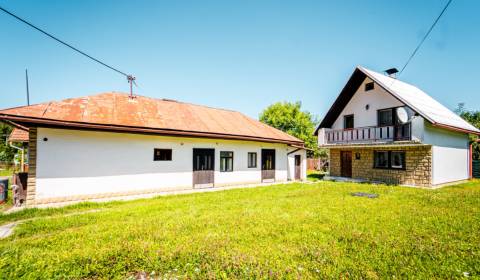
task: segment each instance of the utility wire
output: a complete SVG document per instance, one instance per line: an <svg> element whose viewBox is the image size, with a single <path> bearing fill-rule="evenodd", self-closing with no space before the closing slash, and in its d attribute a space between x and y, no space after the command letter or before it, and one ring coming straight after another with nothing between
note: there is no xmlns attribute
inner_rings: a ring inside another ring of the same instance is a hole
<svg viewBox="0 0 480 280"><path fill-rule="evenodd" d="M64 45L75 51L92 60L118 73L127 77L127 79L131 79L133 76L129 75L124 72L117 69L91 56L80 50L65 42L45 31L34 25L23 19L12 13L0 6L0 10L20 21L24 23L42 33L47 36Z"/></svg>
<svg viewBox="0 0 480 280"><path fill-rule="evenodd" d="M439 15L433 23L430 28L421 41L415 49L403 67L400 72L399 75L399 77L410 62L420 48L431 32L435 26L446 10L450 4L453 0L449 0Z"/></svg>

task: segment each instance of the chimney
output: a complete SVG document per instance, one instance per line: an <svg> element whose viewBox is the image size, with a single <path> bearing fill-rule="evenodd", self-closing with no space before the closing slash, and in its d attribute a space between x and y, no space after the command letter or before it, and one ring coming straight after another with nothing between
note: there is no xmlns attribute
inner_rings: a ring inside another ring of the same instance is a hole
<svg viewBox="0 0 480 280"><path fill-rule="evenodd" d="M397 76L396 74L399 72L398 69L394 68L391 68L384 71L389 77L396 79L396 75Z"/></svg>

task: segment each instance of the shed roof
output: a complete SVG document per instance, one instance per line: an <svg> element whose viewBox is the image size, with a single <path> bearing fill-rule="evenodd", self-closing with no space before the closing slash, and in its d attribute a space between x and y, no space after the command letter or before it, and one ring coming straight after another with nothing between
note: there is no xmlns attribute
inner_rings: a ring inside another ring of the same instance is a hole
<svg viewBox="0 0 480 280"><path fill-rule="evenodd" d="M148 133L155 133L167 135L205 137L232 139L255 140L269 142L277 142L303 145L303 141L290 135L235 111L213 108L165 99L158 99L141 96L130 98L128 94L111 92L95 95L14 108L0 110L0 119L29 124L45 124L53 126L107 130Z"/></svg>
<svg viewBox="0 0 480 280"><path fill-rule="evenodd" d="M7 141L12 142L24 143L29 141L29 134L28 130L24 130L19 128L14 128L10 134Z"/></svg>
<svg viewBox="0 0 480 280"><path fill-rule="evenodd" d="M364 79L368 77L374 81L385 90L403 103L408 106L433 124L452 130L459 130L470 133L476 134L480 134L480 130L469 123L446 107L418 88L414 86L399 80L371 70L358 66L352 75L344 88L336 100L319 126L319 128L326 127L330 127L350 100Z"/></svg>

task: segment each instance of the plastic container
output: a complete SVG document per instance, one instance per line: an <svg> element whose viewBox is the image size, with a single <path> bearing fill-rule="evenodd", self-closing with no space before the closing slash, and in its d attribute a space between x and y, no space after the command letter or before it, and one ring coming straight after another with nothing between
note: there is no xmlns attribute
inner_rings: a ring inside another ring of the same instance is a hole
<svg viewBox="0 0 480 280"><path fill-rule="evenodd" d="M1 203L5 202L8 198L8 190L9 178L7 177L0 177L0 203Z"/></svg>

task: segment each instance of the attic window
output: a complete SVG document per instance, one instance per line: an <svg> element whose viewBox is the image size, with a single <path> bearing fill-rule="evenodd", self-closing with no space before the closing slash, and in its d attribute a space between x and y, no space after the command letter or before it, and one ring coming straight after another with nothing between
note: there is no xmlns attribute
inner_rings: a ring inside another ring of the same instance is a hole
<svg viewBox="0 0 480 280"><path fill-rule="evenodd" d="M374 89L374 82L369 82L365 84L365 91L369 91Z"/></svg>

